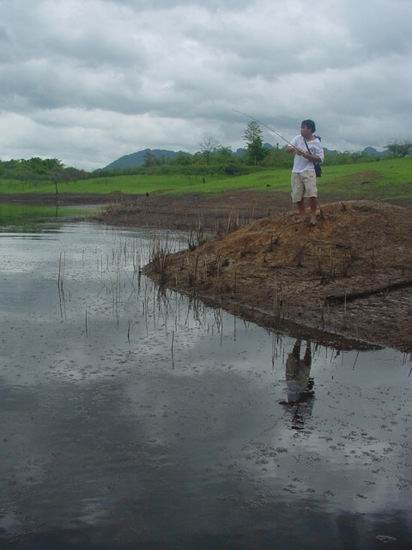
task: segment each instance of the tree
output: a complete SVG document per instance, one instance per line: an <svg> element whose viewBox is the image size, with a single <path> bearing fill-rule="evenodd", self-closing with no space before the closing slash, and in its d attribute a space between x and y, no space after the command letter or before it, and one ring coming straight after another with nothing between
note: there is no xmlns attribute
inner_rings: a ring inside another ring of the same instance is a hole
<svg viewBox="0 0 412 550"><path fill-rule="evenodd" d="M214 152L213 155L213 160L217 162L219 164L224 164L228 162L231 162L233 158L233 152L231 148L220 145Z"/></svg>
<svg viewBox="0 0 412 550"><path fill-rule="evenodd" d="M267 152L263 146L262 137L263 133L257 121L251 121L247 126L243 136L247 146L248 155L250 160L256 165L263 160Z"/></svg>
<svg viewBox="0 0 412 550"><path fill-rule="evenodd" d="M206 161L206 165L210 163L210 158L213 152L215 152L220 146L219 142L212 136L204 136L202 140L199 145L200 146L200 150L203 156Z"/></svg>
<svg viewBox="0 0 412 550"><path fill-rule="evenodd" d="M182 152L184 151L179 151L174 158L174 163L178 165L185 166L189 166L192 162L192 156L190 153Z"/></svg>
<svg viewBox="0 0 412 550"><path fill-rule="evenodd" d="M405 141L401 143L396 143L388 144L385 148L392 156L397 157L401 157L401 158L405 157L412 152L412 143L407 141Z"/></svg>
<svg viewBox="0 0 412 550"><path fill-rule="evenodd" d="M285 149L277 147L272 147L274 148L268 150L263 163L265 166L282 167L290 167L290 155Z"/></svg>

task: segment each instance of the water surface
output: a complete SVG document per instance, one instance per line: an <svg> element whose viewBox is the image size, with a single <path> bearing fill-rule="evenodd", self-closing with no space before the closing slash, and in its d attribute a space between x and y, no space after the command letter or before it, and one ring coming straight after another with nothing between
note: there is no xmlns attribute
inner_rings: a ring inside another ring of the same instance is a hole
<svg viewBox="0 0 412 550"><path fill-rule="evenodd" d="M248 548L410 548L412 531L411 396L411 361L396 350L338 351L267 330L173 292L162 292L138 271L150 255L153 231L112 229L88 223L68 224L44 231L1 233L0 310L0 443L0 542L17 549ZM176 249L185 246L184 234L160 234Z"/></svg>
<svg viewBox="0 0 412 550"><path fill-rule="evenodd" d="M40 232L45 228L53 226L55 230L59 227L56 225L65 219L75 218L80 219L87 218L97 213L101 207L92 205L64 206L55 205L55 206L36 205L24 203L6 203L0 202L0 232L14 231L25 232L36 231Z"/></svg>

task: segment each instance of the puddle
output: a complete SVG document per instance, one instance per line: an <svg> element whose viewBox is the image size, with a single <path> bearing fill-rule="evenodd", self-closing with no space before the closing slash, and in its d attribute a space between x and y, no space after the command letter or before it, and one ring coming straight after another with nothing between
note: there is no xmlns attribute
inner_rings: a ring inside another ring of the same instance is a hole
<svg viewBox="0 0 412 550"><path fill-rule="evenodd" d="M163 293L138 271L149 258L153 232L104 228L93 223L62 224L57 232L3 233L0 240L2 260L0 275L0 445L0 541L18 549L102 548L380 548L409 548L412 533L411 394L411 359L392 349L343 352L274 333L171 291ZM162 234L177 250L185 245L184 234Z"/></svg>

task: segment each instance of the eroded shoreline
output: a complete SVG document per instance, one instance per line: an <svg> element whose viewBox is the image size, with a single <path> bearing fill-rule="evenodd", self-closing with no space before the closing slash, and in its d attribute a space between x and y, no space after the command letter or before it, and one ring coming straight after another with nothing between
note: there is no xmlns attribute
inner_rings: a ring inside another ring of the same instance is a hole
<svg viewBox="0 0 412 550"><path fill-rule="evenodd" d="M310 228L296 218L295 214L289 212L253 222L222 238L207 242L190 250L172 254L160 248L144 272L160 283L212 302L232 312L243 310L240 314L267 326L274 326L280 323L290 323L304 327L308 330L324 331L358 341L397 348L406 352L412 351L412 259L410 243L412 223L405 208L366 201L326 204L316 227Z"/></svg>

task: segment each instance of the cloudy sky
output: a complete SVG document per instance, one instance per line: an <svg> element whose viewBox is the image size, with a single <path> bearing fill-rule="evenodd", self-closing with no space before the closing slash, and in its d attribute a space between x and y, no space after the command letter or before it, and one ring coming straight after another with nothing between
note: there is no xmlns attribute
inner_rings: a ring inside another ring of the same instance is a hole
<svg viewBox="0 0 412 550"><path fill-rule="evenodd" d="M410 138L412 119L412 0L406 0L225 0L0 0L0 158L58 157L67 164L90 169L101 167L118 157L148 147L197 151L204 135L212 135L223 144L236 148L242 144L242 133L247 121L231 109L245 111L270 124L289 137L295 135L302 118L315 118L325 147L356 150L370 144L379 148L390 141ZM276 142L268 133L264 140Z"/></svg>

